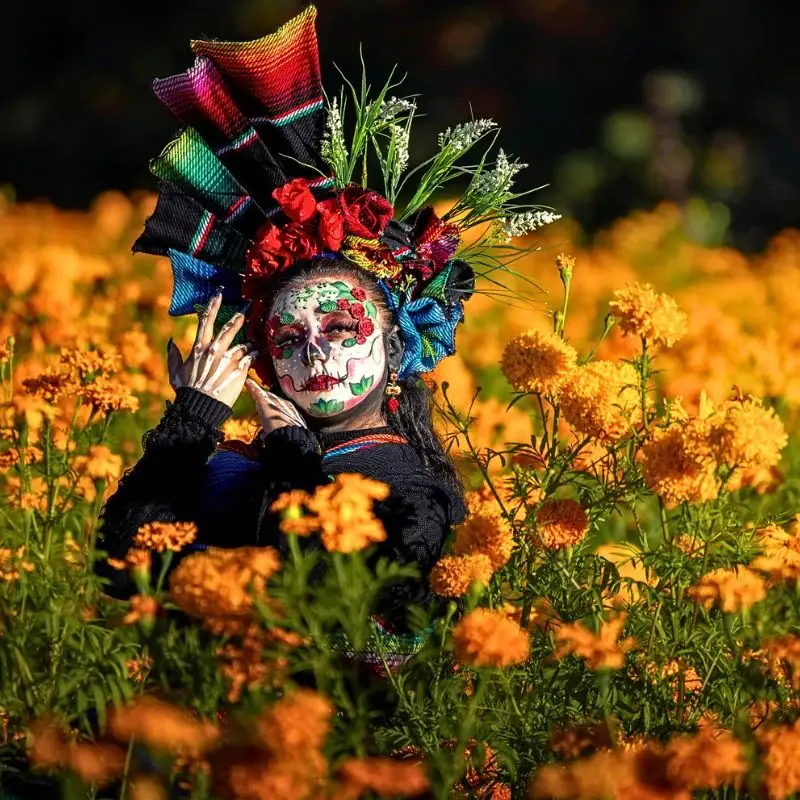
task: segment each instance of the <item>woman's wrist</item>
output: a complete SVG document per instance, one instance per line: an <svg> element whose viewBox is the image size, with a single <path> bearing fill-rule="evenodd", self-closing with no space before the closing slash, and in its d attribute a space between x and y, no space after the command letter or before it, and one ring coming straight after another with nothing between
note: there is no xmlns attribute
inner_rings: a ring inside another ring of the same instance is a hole
<svg viewBox="0 0 800 800"><path fill-rule="evenodd" d="M181 387L177 389L176 396L173 406L181 412L215 428L219 428L232 414L232 409L226 404L197 389L190 387Z"/></svg>

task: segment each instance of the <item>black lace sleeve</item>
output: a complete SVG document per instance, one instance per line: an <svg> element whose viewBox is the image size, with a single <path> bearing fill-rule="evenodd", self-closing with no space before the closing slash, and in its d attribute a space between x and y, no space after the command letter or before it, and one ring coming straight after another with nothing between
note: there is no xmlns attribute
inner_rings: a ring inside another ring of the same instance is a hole
<svg viewBox="0 0 800 800"><path fill-rule="evenodd" d="M192 388L180 388L174 403L170 404L158 426L143 436L144 453L138 463L122 477L116 492L107 502L102 512L98 548L115 558L123 558L140 526L150 522L198 521L197 517L201 506L207 460L222 437L219 426L231 413L228 406ZM112 581L106 591L113 596L128 597L134 588L126 573L111 569L104 559L99 559L95 569L97 574Z"/></svg>

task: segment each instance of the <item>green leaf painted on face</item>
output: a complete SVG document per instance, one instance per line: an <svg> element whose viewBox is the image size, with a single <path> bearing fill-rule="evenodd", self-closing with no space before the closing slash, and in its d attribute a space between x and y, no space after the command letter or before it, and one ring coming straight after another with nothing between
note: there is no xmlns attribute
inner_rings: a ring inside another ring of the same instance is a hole
<svg viewBox="0 0 800 800"><path fill-rule="evenodd" d="M349 293L351 291L352 287L342 281L334 281L330 284L337 288L341 292Z"/></svg>
<svg viewBox="0 0 800 800"><path fill-rule="evenodd" d="M372 301L368 301L364 303L365 312L367 316L376 320L377 316L377 310L375 305Z"/></svg>
<svg viewBox="0 0 800 800"><path fill-rule="evenodd" d="M337 307L336 303L332 301L326 301L320 304L320 310L325 313L329 313L335 311Z"/></svg>
<svg viewBox="0 0 800 800"><path fill-rule="evenodd" d="M295 317L291 313L287 312L282 312L279 317L280 323L286 325L295 322Z"/></svg>
<svg viewBox="0 0 800 800"><path fill-rule="evenodd" d="M352 337L346 339L342 342L342 346L345 347L353 347L356 343L356 339Z"/></svg>
<svg viewBox="0 0 800 800"><path fill-rule="evenodd" d="M326 400L321 398L310 406L310 410L318 412L318 413L328 415L340 413L344 408L344 404L342 401L334 400Z"/></svg>
<svg viewBox="0 0 800 800"><path fill-rule="evenodd" d="M374 376L364 376L361 380L356 383L350 383L349 386L353 395L358 396L363 395L373 384L374 380Z"/></svg>
<svg viewBox="0 0 800 800"><path fill-rule="evenodd" d="M292 349L287 347L282 350L282 354L281 354L283 359L287 359L291 357L293 352Z"/></svg>

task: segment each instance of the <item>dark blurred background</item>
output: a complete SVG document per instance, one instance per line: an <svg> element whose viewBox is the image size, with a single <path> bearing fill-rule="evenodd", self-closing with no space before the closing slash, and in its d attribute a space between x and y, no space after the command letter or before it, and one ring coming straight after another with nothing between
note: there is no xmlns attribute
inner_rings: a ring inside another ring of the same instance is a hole
<svg viewBox="0 0 800 800"><path fill-rule="evenodd" d="M726 242L751 252L782 227L800 224L800 62L797 51L800 4L738 0L319 0L318 28L325 81L329 91L339 85L333 62L358 79L360 43L372 80L379 84L396 62L407 75L405 93L420 93L426 118L420 122L411 157L427 156L437 132L472 115L494 117L503 128L503 146L529 163L528 184L551 183L539 196L591 231L632 210L651 207L661 198L693 203L704 221L695 235L711 244ZM69 0L63 4L6 3L0 12L2 87L0 94L0 184L21 200L45 198L65 207L84 207L102 189L156 188L146 168L176 127L150 91L150 79L183 70L191 64L190 37L255 38L276 28L305 5L291 0L137 0Z"/></svg>

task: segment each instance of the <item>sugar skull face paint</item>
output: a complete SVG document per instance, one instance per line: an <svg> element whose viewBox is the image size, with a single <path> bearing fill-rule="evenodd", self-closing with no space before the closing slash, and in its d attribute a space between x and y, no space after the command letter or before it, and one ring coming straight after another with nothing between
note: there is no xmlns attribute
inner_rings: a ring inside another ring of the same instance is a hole
<svg viewBox="0 0 800 800"><path fill-rule="evenodd" d="M268 324L268 339L276 375L285 394L310 416L329 417L345 412L362 402L380 383L386 368L386 354L380 328L377 308L362 288L343 280L330 280L283 291L276 296Z"/></svg>

